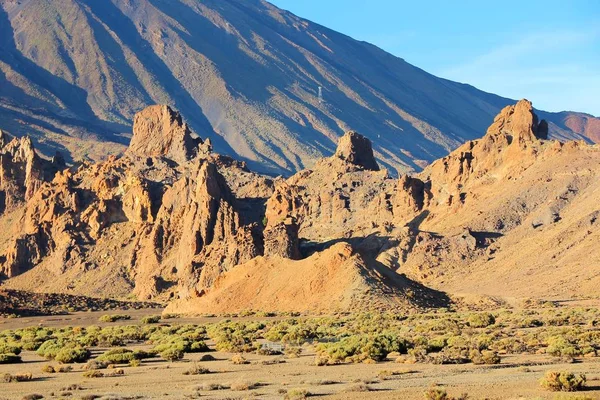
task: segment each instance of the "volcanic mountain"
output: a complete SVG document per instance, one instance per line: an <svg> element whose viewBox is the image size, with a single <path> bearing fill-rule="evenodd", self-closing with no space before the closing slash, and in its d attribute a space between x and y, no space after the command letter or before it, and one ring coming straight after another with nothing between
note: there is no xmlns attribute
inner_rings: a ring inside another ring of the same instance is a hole
<svg viewBox="0 0 600 400"><path fill-rule="evenodd" d="M463 295L498 299L535 297L541 299L597 298L600 262L597 194L600 190L600 149L583 141L562 142L548 139L548 122L539 119L527 99L503 108L482 138L470 141L415 175L392 176L377 163L371 141L351 130L342 137L334 154L284 180L253 173L244 162L214 152L209 139L195 137L181 116L169 106L150 106L136 116L131 144L123 156L68 167L58 158L48 162L37 155L31 140L0 134L0 229L5 233L0 240L0 266L5 288L102 297L125 298L133 293L140 299L169 301L169 310L188 313L237 311L246 309L331 311L355 309L409 309L449 306Z"/></svg>
<svg viewBox="0 0 600 400"><path fill-rule="evenodd" d="M256 171L288 176L334 153L338 139L346 131L355 129L371 141L378 163L394 174L419 170L484 131L502 107L514 102L465 85L435 77L368 43L361 42L301 18L261 0L0 0L0 128L18 137L29 135L38 149L49 158L59 149L67 160L99 160L126 150L135 113L152 104L171 104L182 114L194 135L210 139L217 152L245 161ZM598 119L583 113L538 113L549 122L550 137L563 139L598 138Z"/></svg>

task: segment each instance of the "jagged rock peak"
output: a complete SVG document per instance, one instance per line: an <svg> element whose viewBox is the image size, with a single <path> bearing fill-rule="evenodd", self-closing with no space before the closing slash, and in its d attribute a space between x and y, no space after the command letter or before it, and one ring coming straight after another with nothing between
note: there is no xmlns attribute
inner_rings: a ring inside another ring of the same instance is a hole
<svg viewBox="0 0 600 400"><path fill-rule="evenodd" d="M367 170L379 171L379 167L373 155L372 145L370 140L356 132L352 131L348 131L345 135L340 138L335 156L350 163L360 166Z"/></svg>
<svg viewBox="0 0 600 400"><path fill-rule="evenodd" d="M135 115L133 127L133 136L127 152L140 156L155 157L163 156L179 163L183 163L195 157L198 153L203 142L200 138L194 138L187 124L183 122L181 115L170 107L166 105L154 105L146 108ZM202 151L209 151L208 147Z"/></svg>
<svg viewBox="0 0 600 400"><path fill-rule="evenodd" d="M509 135L511 139L515 139L519 141L531 141L535 139L547 139L548 133L548 126L547 122L543 120L539 122L538 118L533 109L532 104L529 100L523 99L513 105L506 106L495 118L493 123L488 129L486 135Z"/></svg>

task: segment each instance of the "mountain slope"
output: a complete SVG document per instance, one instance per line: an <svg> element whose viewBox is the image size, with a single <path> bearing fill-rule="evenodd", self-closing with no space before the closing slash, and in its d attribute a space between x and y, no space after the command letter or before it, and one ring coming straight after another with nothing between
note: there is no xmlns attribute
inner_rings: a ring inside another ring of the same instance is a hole
<svg viewBox="0 0 600 400"><path fill-rule="evenodd" d="M210 138L216 150L243 159L258 171L288 174L311 165L319 158L333 153L338 137L348 129L358 130L373 141L377 159L392 172L418 170L485 130L496 113L511 101L465 85L437 78L367 43L360 42L258 0L118 0L89 2L81 0L0 0L0 127L18 136L31 134L40 150L51 156L57 148L72 157L98 159L125 150L134 113L151 104L174 104L198 135ZM551 132L565 139L582 138L585 132L567 124L564 116L544 115L551 123ZM317 95L322 86L323 102Z"/></svg>

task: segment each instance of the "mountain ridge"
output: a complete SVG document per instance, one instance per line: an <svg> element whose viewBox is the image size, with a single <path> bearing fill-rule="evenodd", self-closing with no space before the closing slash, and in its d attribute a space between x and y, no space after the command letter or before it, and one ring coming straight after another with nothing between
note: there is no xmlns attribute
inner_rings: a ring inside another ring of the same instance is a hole
<svg viewBox="0 0 600 400"><path fill-rule="evenodd" d="M263 1L206 1L120 0L87 3L79 0L1 1L0 18L1 32L0 81L7 90L0 94L0 127L18 136L30 134L41 151L48 156L61 149L69 162L74 159L99 159L124 151L129 140L134 113L151 104L173 104L199 136L210 139L217 151L244 160L256 171L288 176L333 153L338 138L347 130L359 131L371 140L379 162L393 174L418 170L482 132L501 108L513 102L466 85L435 77L374 46L296 16ZM571 130L558 115L545 114L553 138L589 140L585 129ZM323 88L324 102L318 99L318 86Z"/></svg>

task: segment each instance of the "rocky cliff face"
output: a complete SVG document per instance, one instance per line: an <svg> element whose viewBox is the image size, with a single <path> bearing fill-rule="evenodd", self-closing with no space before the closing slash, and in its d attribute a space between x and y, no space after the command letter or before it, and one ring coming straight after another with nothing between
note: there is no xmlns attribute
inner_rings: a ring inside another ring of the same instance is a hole
<svg viewBox="0 0 600 400"><path fill-rule="evenodd" d="M597 147L580 142L561 143L547 139L547 125L536 117L530 102L524 100L502 110L482 138L467 143L414 176L392 177L376 164L369 140L354 131L342 136L335 154L288 178L271 179L251 172L244 163L212 152L209 143L193 138L179 114L166 106L154 106L138 114L131 147L121 158L112 157L101 163L84 163L59 170L59 158L52 162L39 158L28 139L12 139L1 133L3 213L0 217L0 228L8 232L0 241L0 271L7 287L117 297L135 293L139 298L170 300L172 311L220 311L250 308L325 311L362 308L407 308L447 306L451 300L444 292L513 297L592 295L598 283L597 227L600 153ZM534 277L545 284L531 288L526 277Z"/></svg>

